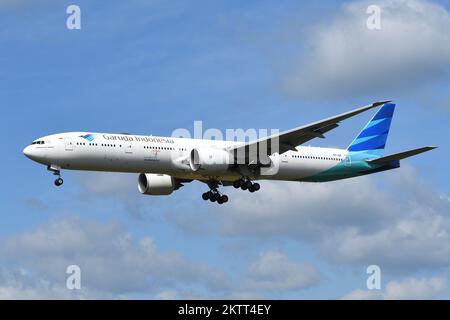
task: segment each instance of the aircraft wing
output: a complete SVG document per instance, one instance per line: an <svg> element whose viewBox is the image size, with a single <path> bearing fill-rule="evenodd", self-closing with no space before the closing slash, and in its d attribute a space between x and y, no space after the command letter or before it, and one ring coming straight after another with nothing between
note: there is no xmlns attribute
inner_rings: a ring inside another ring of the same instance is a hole
<svg viewBox="0 0 450 320"><path fill-rule="evenodd" d="M323 120L282 132L278 134L263 138L244 144L231 147L231 148L227 150L233 153L236 160L240 163L255 164L263 159L260 159L262 155L268 156L277 152L281 154L289 150L296 150L295 147L315 138L325 138L323 134L337 127L339 122L346 119L368 110L382 105L391 101L381 101L340 114Z"/></svg>

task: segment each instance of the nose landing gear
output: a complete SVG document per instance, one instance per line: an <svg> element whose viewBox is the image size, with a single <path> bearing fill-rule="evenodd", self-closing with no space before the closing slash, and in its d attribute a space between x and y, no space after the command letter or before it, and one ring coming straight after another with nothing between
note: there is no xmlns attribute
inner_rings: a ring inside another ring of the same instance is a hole
<svg viewBox="0 0 450 320"><path fill-rule="evenodd" d="M49 165L47 168L47 170L52 172L57 177L54 182L55 186L59 187L59 186L63 185L64 181L61 177L60 168L60 167L52 165Z"/></svg>
<svg viewBox="0 0 450 320"><path fill-rule="evenodd" d="M55 186L59 186L58 187L62 185L64 181L63 180L63 179L59 177L60 178L57 178L54 182Z"/></svg>

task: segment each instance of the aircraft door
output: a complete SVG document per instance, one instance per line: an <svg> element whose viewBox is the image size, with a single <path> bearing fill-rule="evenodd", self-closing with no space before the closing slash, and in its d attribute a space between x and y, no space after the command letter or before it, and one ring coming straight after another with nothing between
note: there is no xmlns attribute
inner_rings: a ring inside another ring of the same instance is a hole
<svg viewBox="0 0 450 320"><path fill-rule="evenodd" d="M347 155L344 160L344 164L346 167L350 167L351 165L351 157L348 155Z"/></svg>
<svg viewBox="0 0 450 320"><path fill-rule="evenodd" d="M125 146L125 153L128 154L133 154L133 146L131 142L126 142L124 146Z"/></svg>
<svg viewBox="0 0 450 320"><path fill-rule="evenodd" d="M65 145L65 150L68 151L73 151L73 142L72 138L66 138L64 139Z"/></svg>

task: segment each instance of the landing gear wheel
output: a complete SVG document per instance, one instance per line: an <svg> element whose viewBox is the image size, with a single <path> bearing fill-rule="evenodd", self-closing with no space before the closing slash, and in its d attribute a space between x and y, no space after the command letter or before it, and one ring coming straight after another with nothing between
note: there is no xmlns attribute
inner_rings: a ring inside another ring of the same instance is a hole
<svg viewBox="0 0 450 320"><path fill-rule="evenodd" d="M249 180L245 182L246 189L248 189L252 188L253 185L251 181Z"/></svg>
<svg viewBox="0 0 450 320"><path fill-rule="evenodd" d="M246 183L245 183L241 185L241 189L243 190L247 190L248 188Z"/></svg>
<svg viewBox="0 0 450 320"><path fill-rule="evenodd" d="M260 190L260 184L258 183L254 183L253 185L253 189L256 191Z"/></svg>
<svg viewBox="0 0 450 320"><path fill-rule="evenodd" d="M229 200L227 195L222 195L221 198L221 202L224 203L228 202L228 200Z"/></svg>
<svg viewBox="0 0 450 320"><path fill-rule="evenodd" d="M248 191L252 193L256 191L256 190L253 185L249 187L248 190Z"/></svg>
<svg viewBox="0 0 450 320"><path fill-rule="evenodd" d="M219 187L220 181L212 181L208 183L210 190L202 194L202 199L204 200L208 200L212 202L217 202L218 204L222 204L228 202L228 196L225 195L220 193L218 189ZM242 180L238 180L233 182L234 187L235 186L239 185L240 188L243 183Z"/></svg>
<svg viewBox="0 0 450 320"><path fill-rule="evenodd" d="M48 165L47 168L47 170L53 173L53 175L57 177L55 181L54 182L55 186L59 186L58 187L62 185L64 181L63 180L61 177L60 167L56 165Z"/></svg>
<svg viewBox="0 0 450 320"><path fill-rule="evenodd" d="M236 189L241 187L241 180L237 180L233 182L233 187L236 188Z"/></svg>
<svg viewBox="0 0 450 320"><path fill-rule="evenodd" d="M209 200L212 202L219 202L220 198L220 194L217 192L216 192L209 191L205 193L208 194Z"/></svg>

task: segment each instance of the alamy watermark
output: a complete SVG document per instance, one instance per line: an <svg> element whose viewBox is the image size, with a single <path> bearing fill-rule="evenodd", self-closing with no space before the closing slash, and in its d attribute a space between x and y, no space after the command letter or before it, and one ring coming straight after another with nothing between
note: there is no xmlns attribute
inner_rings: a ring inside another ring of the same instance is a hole
<svg viewBox="0 0 450 320"><path fill-rule="evenodd" d="M370 275L367 279L366 284L368 290L381 290L381 268L377 265L369 265L366 270L366 273Z"/></svg>
<svg viewBox="0 0 450 320"><path fill-rule="evenodd" d="M203 148L214 148L217 152L205 152L201 147L197 150L192 150L191 155L190 162L196 164L204 163L208 165L222 164L237 165L256 165L260 166L260 175L272 175L278 173L279 163L275 160L280 152L279 133L279 129L260 129L250 128L245 130L241 128L233 129L226 129L225 133L219 129L213 128L204 129L202 121L194 121L193 134L187 128L180 128L176 129L172 132L171 137L176 138L196 139L216 141ZM177 153L172 153L172 157L177 157Z"/></svg>
<svg viewBox="0 0 450 320"><path fill-rule="evenodd" d="M369 30L381 30L382 26L381 25L381 9L379 6L375 5L371 5L367 7L366 12L369 16L366 21L366 25Z"/></svg>
<svg viewBox="0 0 450 320"><path fill-rule="evenodd" d="M81 288L81 268L77 265L69 265L66 269L66 274L70 275L66 278L66 288L70 290L80 290Z"/></svg>
<svg viewBox="0 0 450 320"><path fill-rule="evenodd" d="M72 30L80 30L81 28L81 8L77 5L72 4L67 7L66 12L69 16L67 17L66 24L67 29Z"/></svg>

